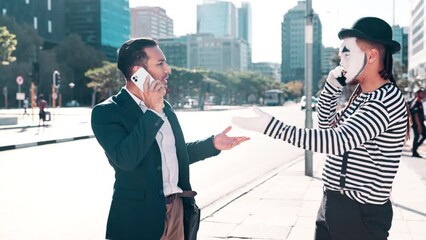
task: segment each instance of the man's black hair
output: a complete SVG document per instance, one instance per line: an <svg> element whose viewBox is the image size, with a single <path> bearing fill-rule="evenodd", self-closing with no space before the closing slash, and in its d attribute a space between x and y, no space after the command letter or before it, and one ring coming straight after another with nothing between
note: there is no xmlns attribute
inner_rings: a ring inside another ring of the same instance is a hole
<svg viewBox="0 0 426 240"><path fill-rule="evenodd" d="M133 66L140 66L145 67L147 56L144 48L150 47L154 47L158 45L156 41L150 38L134 38L136 39L131 39L127 41L123 44L119 50L118 54L117 65L118 69L122 72L124 76L127 80L130 79L132 71L131 70Z"/></svg>

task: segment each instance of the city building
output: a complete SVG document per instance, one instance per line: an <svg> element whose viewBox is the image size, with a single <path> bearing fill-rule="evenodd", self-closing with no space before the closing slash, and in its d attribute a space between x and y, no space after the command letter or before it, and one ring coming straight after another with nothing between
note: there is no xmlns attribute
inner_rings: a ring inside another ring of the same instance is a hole
<svg viewBox="0 0 426 240"><path fill-rule="evenodd" d="M45 42L43 48L49 48L59 42L64 38L65 34L64 24L65 22L64 12L65 8L65 0L13 0L0 0L0 11L1 15L13 18L20 24L26 23L33 27L43 39Z"/></svg>
<svg viewBox="0 0 426 240"><path fill-rule="evenodd" d="M177 37L159 38L158 41L161 48L164 54L166 55L168 64L173 66L190 69L192 67L189 65L188 58L189 60L188 53L189 46L188 45L189 41L188 40L188 36L180 36L182 37Z"/></svg>
<svg viewBox="0 0 426 240"><path fill-rule="evenodd" d="M160 38L159 43L164 53L167 57L170 65L192 69L204 69L220 71L225 71L230 70L243 72L248 70L247 56L248 52L248 43L245 41L240 39L228 37L216 37L212 34L191 34L185 36L174 38Z"/></svg>
<svg viewBox="0 0 426 240"><path fill-rule="evenodd" d="M426 80L426 35L426 13L425 15L426 8L426 4L424 0L413 0L411 3L409 37L408 36L409 42L408 46L409 52L409 59L408 63L409 77L414 81L415 79L420 80Z"/></svg>
<svg viewBox="0 0 426 240"><path fill-rule="evenodd" d="M249 65L251 64L252 60L251 55L252 57L252 16L251 7L250 3L246 2L241 2L241 7L237 9L238 13L238 37L241 39L245 40L248 44L249 48L248 57L249 57L248 61Z"/></svg>
<svg viewBox="0 0 426 240"><path fill-rule="evenodd" d="M174 36L173 31L173 20L167 16L166 12L163 8L157 7L144 7L139 7L131 8L131 34L132 38L143 37L150 37L155 39L169 37Z"/></svg>
<svg viewBox="0 0 426 240"><path fill-rule="evenodd" d="M340 62L332 62L338 57L338 53L339 49L337 48L327 47L323 47L321 53L321 74L323 77L328 75L330 71L331 70L335 68L339 63Z"/></svg>
<svg viewBox="0 0 426 240"><path fill-rule="evenodd" d="M393 39L401 44L401 50L397 53L393 55L394 64L393 69L396 79L398 79L407 78L408 64L408 33L409 31L407 27L394 26L392 27L393 33Z"/></svg>
<svg viewBox="0 0 426 240"><path fill-rule="evenodd" d="M306 16L305 11L306 5L306 1L299 1L297 5L286 13L283 18L282 27L282 52L281 75L282 82L299 81L304 81L305 77L305 22ZM322 36L322 28L320 20L317 14L314 13L313 20L313 61L312 65L313 69L313 73L312 78L313 82L312 86L313 92L317 92L319 83L321 76L321 58Z"/></svg>
<svg viewBox="0 0 426 240"><path fill-rule="evenodd" d="M245 59L240 59L242 69L247 70L246 65L246 61L248 67L251 63L251 48L252 36L251 7L248 2L242 2L241 7L237 9L232 2L213 0L211 1L207 1L202 4L197 5L197 34L212 34L215 39L226 39L225 42L229 41L238 42L238 45L248 49L240 52L247 58ZM211 38L204 38L202 38L206 40ZM209 63L214 61L208 60ZM217 68L218 64L214 64Z"/></svg>
<svg viewBox="0 0 426 240"><path fill-rule="evenodd" d="M238 32L237 11L235 6L232 2L220 1L210 1L205 3L197 5L197 34L208 33L212 34L216 37L230 37L235 38L238 36Z"/></svg>
<svg viewBox="0 0 426 240"><path fill-rule="evenodd" d="M75 33L81 36L84 42L97 48L102 50L106 55L109 60L115 62L117 58L117 51L125 41L130 38L130 12L128 0L66 0L66 9L65 13L66 19L65 24L66 34Z"/></svg>
<svg viewBox="0 0 426 240"><path fill-rule="evenodd" d="M268 76L275 80L275 81L280 82L281 80L281 68L280 70L281 65L279 63L265 62L258 62L256 63L252 63L250 70L257 72L265 76Z"/></svg>

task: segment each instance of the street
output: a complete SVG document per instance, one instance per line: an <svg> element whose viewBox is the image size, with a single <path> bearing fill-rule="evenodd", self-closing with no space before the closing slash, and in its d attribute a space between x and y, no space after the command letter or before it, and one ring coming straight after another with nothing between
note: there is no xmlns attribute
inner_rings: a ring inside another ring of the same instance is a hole
<svg viewBox="0 0 426 240"><path fill-rule="evenodd" d="M1 152L0 171L0 188L2 192L0 203L0 239L102 239L105 232L105 225L112 193L114 174L105 157L103 151L94 138L83 140L20 149ZM217 202L238 193L243 188L284 165L303 157L304 151L261 135L235 128L228 134L251 136L251 140L230 151L224 151L219 156L191 165L191 180L193 188L198 192L196 199L198 204L204 211L211 207L218 207ZM197 140L220 132L230 125L232 116L252 115L251 109L246 108L237 110L193 112L177 112L187 141ZM65 117L61 116L63 123L58 125L62 129L48 128L41 132L37 129L28 129L25 136L41 136L55 133L56 134L82 131L88 127L88 122L75 121L65 122ZM288 107L269 107L264 110L292 124L299 125L304 122L304 111L300 111L299 106L293 104Z"/></svg>

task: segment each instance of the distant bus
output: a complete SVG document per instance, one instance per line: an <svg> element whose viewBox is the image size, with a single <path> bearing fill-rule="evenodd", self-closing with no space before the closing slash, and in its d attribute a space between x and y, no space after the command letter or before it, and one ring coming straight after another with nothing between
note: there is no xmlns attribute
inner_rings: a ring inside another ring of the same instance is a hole
<svg viewBox="0 0 426 240"><path fill-rule="evenodd" d="M283 105L284 101L284 94L282 90L274 89L270 89L272 90L266 90L265 93L265 102L264 100L265 105L270 106L278 106Z"/></svg>

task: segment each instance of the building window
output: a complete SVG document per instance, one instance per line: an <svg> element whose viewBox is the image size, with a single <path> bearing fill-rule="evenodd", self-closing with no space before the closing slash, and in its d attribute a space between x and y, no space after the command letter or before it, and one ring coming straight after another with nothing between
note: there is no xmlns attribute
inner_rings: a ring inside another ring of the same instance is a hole
<svg viewBox="0 0 426 240"><path fill-rule="evenodd" d="M50 11L51 11L51 0L47 0L47 10Z"/></svg>
<svg viewBox="0 0 426 240"><path fill-rule="evenodd" d="M3 8L2 11L2 15L5 16L6 16L7 12L7 9Z"/></svg>
<svg viewBox="0 0 426 240"><path fill-rule="evenodd" d="M34 25L34 29L38 29L38 22L37 17L34 17L33 23Z"/></svg>
<svg viewBox="0 0 426 240"><path fill-rule="evenodd" d="M50 19L48 22L48 32L51 33L52 33L52 22Z"/></svg>

